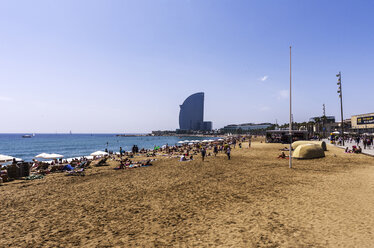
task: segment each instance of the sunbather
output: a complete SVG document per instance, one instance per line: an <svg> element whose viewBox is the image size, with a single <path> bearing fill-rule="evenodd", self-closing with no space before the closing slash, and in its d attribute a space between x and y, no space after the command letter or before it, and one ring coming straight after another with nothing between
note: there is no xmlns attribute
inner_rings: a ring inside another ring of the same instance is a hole
<svg viewBox="0 0 374 248"><path fill-rule="evenodd" d="M278 158L282 158L282 159L286 158L286 156L284 152L282 152L278 157Z"/></svg>

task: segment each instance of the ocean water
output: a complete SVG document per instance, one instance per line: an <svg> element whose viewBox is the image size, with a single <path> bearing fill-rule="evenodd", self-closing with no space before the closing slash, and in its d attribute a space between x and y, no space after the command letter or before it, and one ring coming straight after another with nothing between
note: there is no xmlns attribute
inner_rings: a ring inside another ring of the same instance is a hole
<svg viewBox="0 0 374 248"><path fill-rule="evenodd" d="M165 136L153 136L131 137L118 137L114 134L35 134L35 136L31 138L22 138L22 134L0 134L0 154L21 158L26 161L30 161L37 155L44 152L47 153L55 153L64 155L64 158L69 158L73 157L86 156L96 151L101 150L103 151L107 149L118 153L121 146L124 151L130 151L133 145L136 145L140 148L152 149L155 145L160 146L167 144L174 145L179 141L184 140L203 140L208 138L200 137L187 137Z"/></svg>

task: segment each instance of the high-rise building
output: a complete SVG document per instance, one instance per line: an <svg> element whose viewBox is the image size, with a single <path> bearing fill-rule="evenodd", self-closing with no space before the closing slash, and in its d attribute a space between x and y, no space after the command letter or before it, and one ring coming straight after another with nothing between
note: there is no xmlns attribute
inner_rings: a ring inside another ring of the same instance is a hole
<svg viewBox="0 0 374 248"><path fill-rule="evenodd" d="M212 122L203 122L204 116L204 92L200 92L192 95L187 98L180 107L179 122L180 130L191 131L208 131L212 130Z"/></svg>

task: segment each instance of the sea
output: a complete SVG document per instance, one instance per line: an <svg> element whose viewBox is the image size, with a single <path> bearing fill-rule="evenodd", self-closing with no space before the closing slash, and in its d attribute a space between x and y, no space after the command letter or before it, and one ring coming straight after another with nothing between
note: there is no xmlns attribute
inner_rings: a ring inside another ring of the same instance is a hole
<svg viewBox="0 0 374 248"><path fill-rule="evenodd" d="M87 156L94 152L99 150L104 151L106 148L108 151L119 152L120 147L126 151L131 151L133 145L137 145L140 148L152 149L156 146L169 145L174 145L178 143L178 141L191 140L195 140L216 139L211 137L207 138L208 137L164 136L127 136L125 137L114 134L36 134L30 138L22 138L23 134L0 134L0 154L23 159L25 161L32 161L39 153L55 153L63 155L66 158L72 158L76 157Z"/></svg>

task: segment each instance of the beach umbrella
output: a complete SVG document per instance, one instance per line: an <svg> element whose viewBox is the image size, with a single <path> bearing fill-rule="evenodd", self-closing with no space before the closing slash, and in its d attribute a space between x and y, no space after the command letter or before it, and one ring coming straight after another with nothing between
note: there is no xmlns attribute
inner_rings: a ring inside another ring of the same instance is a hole
<svg viewBox="0 0 374 248"><path fill-rule="evenodd" d="M46 153L42 153L35 156L37 158L43 158L49 154Z"/></svg>
<svg viewBox="0 0 374 248"><path fill-rule="evenodd" d="M340 132L338 131L335 131L331 133L335 134L340 134Z"/></svg>
<svg viewBox="0 0 374 248"><path fill-rule="evenodd" d="M36 157L35 155L36 158L51 159L57 159L65 157L63 155L52 153L54 154L42 153L40 155L39 153Z"/></svg>
<svg viewBox="0 0 374 248"><path fill-rule="evenodd" d="M6 155L1 155L0 153L0 162L8 162L13 160L13 157Z"/></svg>
<svg viewBox="0 0 374 248"><path fill-rule="evenodd" d="M195 143L190 142L192 143L188 143L188 145L193 145Z"/></svg>
<svg viewBox="0 0 374 248"><path fill-rule="evenodd" d="M47 159L57 159L65 157L63 155L52 153L54 154L49 154L44 158Z"/></svg>
<svg viewBox="0 0 374 248"><path fill-rule="evenodd" d="M184 140L184 143L188 143L190 141L188 140Z"/></svg>
<svg viewBox="0 0 374 248"><path fill-rule="evenodd" d="M90 154L92 156L103 156L108 155L108 153L103 151L97 151Z"/></svg>
<svg viewBox="0 0 374 248"><path fill-rule="evenodd" d="M176 143L181 144L185 143L183 142L185 141L179 141Z"/></svg>
<svg viewBox="0 0 374 248"><path fill-rule="evenodd" d="M222 141L225 140L221 138L219 139L218 140L218 141Z"/></svg>

